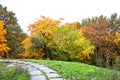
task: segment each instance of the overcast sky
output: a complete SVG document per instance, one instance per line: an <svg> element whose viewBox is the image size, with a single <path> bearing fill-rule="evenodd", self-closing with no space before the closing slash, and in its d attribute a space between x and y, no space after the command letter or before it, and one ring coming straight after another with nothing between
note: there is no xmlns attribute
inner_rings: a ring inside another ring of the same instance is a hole
<svg viewBox="0 0 120 80"><path fill-rule="evenodd" d="M119 16L120 14L120 0L0 0L0 4L4 5L2 6L7 6L7 7L9 11L13 11L16 15L17 19L18 17L18 22L23 30L25 31L23 32L27 32L27 26L30 24L35 23L33 22L37 19L35 18L40 18L40 15L45 15L43 16L49 17L55 19L62 18L66 19L63 21L68 22L79 21L80 23L81 19L82 19L90 17L99 16L102 14L109 17L111 14L116 12Z"/></svg>

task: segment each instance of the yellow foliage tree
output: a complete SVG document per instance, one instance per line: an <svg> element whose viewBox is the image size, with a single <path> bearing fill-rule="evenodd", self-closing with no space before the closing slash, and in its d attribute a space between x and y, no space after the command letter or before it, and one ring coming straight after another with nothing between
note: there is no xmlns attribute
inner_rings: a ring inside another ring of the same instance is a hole
<svg viewBox="0 0 120 80"><path fill-rule="evenodd" d="M24 44L25 52L20 55L25 58L29 58L29 54L32 53L29 49L29 48L32 44L30 40L30 37L28 37L22 42L23 46Z"/></svg>
<svg viewBox="0 0 120 80"><path fill-rule="evenodd" d="M25 50L26 51L19 56L22 56L24 58L30 58L43 59L41 58L45 55L44 54L42 49L35 50L33 50L30 48L34 45L33 44L31 41L31 37L30 36L26 38L22 43L24 46Z"/></svg>
<svg viewBox="0 0 120 80"><path fill-rule="evenodd" d="M30 56L34 56L34 58L39 57L37 56L42 57L45 55L46 57L50 57L49 54L49 48L48 50L47 46L53 34L59 26L60 24L60 20L62 19L54 20L52 19L47 17L47 18L43 16L41 16L41 19L37 21L33 24L32 23L29 27L30 34L29 38L26 38L23 42L23 44L25 48L25 55L26 53L28 57L28 55Z"/></svg>
<svg viewBox="0 0 120 80"><path fill-rule="evenodd" d="M7 41L5 37L6 33L7 34L6 30L5 30L3 25L3 21L0 21L0 58L4 57L2 56L7 56L8 54L7 53L10 49L7 45L6 43Z"/></svg>
<svg viewBox="0 0 120 80"><path fill-rule="evenodd" d="M45 42L46 43L47 43L49 39L50 39L52 35L58 27L60 24L60 20L54 20L48 17L46 18L45 16L41 16L41 19L36 22L33 24L29 26L29 30L31 35L34 36L38 35L36 36L41 35L43 39Z"/></svg>

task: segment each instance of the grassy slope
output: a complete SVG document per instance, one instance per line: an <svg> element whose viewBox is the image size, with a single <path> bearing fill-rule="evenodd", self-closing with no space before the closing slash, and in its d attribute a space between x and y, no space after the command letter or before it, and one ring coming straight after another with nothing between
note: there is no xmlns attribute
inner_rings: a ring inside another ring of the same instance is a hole
<svg viewBox="0 0 120 80"><path fill-rule="evenodd" d="M69 80L120 80L120 74L119 74L120 72L116 71L113 71L108 69L104 69L89 65L81 63L73 62L56 61L46 60L39 60L29 59L29 61L37 63L42 64L49 67L54 70L55 70L64 77L68 79Z"/></svg>

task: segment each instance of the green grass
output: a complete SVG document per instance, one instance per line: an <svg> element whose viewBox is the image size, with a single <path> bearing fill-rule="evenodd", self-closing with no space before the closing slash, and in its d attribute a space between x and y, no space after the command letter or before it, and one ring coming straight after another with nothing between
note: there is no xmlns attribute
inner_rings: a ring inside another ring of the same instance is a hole
<svg viewBox="0 0 120 80"><path fill-rule="evenodd" d="M20 67L19 66L7 67L2 63L0 61L0 80L30 80L30 74L26 73L28 72L26 71Z"/></svg>
<svg viewBox="0 0 120 80"><path fill-rule="evenodd" d="M62 77L66 78L68 80L120 80L120 72L118 71L116 71L108 69L100 68L93 66L81 63L73 62L56 61L46 60L40 60L39 60L30 59L26 61L29 61L37 63L42 64L49 67L54 70L56 70L60 75L61 73Z"/></svg>

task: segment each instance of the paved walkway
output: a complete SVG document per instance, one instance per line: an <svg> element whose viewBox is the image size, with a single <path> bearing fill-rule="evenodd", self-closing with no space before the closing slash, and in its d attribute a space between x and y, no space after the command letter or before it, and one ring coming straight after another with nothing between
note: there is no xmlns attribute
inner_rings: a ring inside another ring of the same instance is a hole
<svg viewBox="0 0 120 80"><path fill-rule="evenodd" d="M15 60L0 60L1 62L5 63L9 62L10 64L6 66L8 67L17 65L22 67L23 68L28 71L28 73L32 74L31 75L31 80L67 80L63 78L58 74L56 73L57 72L43 65L38 64L30 62L27 62Z"/></svg>

